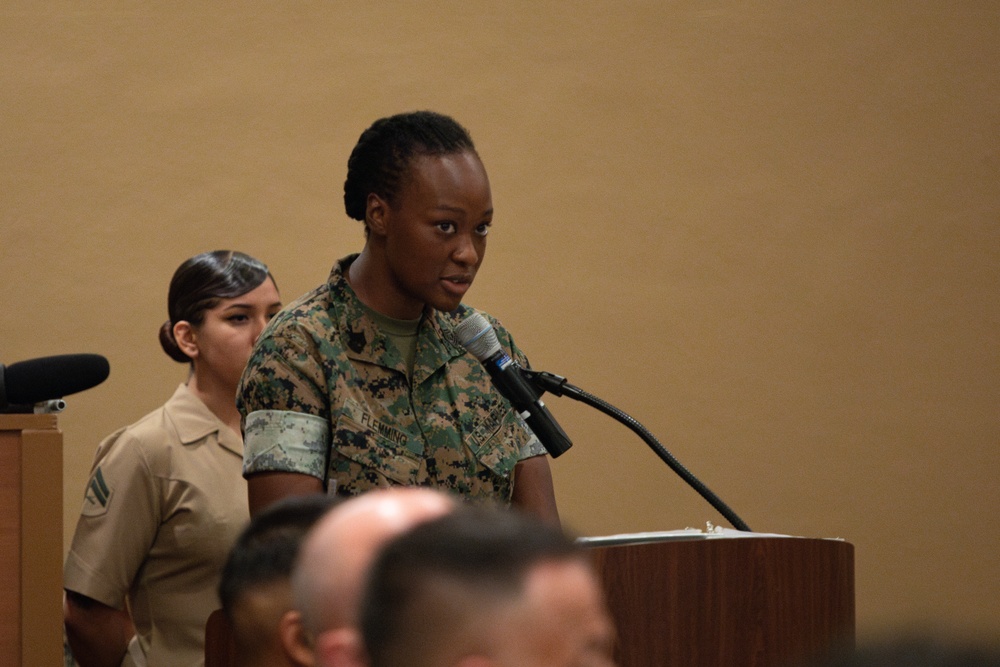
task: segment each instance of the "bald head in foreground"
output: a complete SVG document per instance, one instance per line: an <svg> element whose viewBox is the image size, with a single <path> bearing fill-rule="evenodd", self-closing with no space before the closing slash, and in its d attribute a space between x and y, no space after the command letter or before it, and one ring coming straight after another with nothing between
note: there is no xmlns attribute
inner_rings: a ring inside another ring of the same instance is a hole
<svg viewBox="0 0 1000 667"><path fill-rule="evenodd" d="M585 552L555 527L514 511L464 507L445 516L425 522L387 543L371 567L361 610L361 627L370 667L611 667L614 630L596 574Z"/></svg>
<svg viewBox="0 0 1000 667"><path fill-rule="evenodd" d="M292 593L303 638L298 647L310 646L319 667L351 667L365 664L357 622L359 602L369 566L382 546L392 538L422 523L454 511L459 501L447 493L426 488L397 487L369 492L342 502L319 521L303 543L292 576Z"/></svg>

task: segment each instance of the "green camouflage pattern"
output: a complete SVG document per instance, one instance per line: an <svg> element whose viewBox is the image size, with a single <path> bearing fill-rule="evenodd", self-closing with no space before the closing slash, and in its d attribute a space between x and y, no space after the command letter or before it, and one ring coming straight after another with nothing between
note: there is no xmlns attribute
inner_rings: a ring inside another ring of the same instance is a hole
<svg viewBox="0 0 1000 667"><path fill-rule="evenodd" d="M236 402L244 417L245 445L244 474L277 471L305 473L323 479L329 493L352 495L391 485L419 485L443 488L474 499L510 500L517 461L545 453L544 448L520 417L494 388L486 370L455 338L454 327L474 311L465 305L450 313L429 310L420 324L412 377L408 378L404 359L394 343L381 332L342 274L355 256L350 256L336 263L328 282L289 305L273 319L258 341L241 382ZM507 353L526 367L528 362L498 321L487 315Z"/></svg>

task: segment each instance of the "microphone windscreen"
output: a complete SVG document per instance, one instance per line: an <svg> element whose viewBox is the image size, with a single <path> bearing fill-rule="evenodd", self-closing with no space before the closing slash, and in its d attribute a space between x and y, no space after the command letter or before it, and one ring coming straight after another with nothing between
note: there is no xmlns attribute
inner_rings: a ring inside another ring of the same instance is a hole
<svg viewBox="0 0 1000 667"><path fill-rule="evenodd" d="M94 387L102 382L108 377L110 369L106 358L96 354L67 354L39 358L15 363L3 368L3 386L8 404L32 404L58 398Z"/></svg>
<svg viewBox="0 0 1000 667"><path fill-rule="evenodd" d="M481 313L474 313L457 325L455 332L461 344L480 361L486 360L501 349L495 330Z"/></svg>

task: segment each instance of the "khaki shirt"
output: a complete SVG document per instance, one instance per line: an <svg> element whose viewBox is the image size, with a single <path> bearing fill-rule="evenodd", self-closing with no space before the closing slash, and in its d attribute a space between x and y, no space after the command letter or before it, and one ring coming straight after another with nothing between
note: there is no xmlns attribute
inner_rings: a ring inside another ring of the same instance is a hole
<svg viewBox="0 0 1000 667"><path fill-rule="evenodd" d="M422 485L445 489L473 499L511 501L515 465L525 458L545 454L545 449L510 404L496 391L484 366L460 345L454 334L455 326L474 311L463 304L453 313L428 310L418 328L412 375L397 345L380 330L371 312L362 304L343 275L354 256L338 261L327 283L285 308L260 336L242 379L236 402L244 416L246 446L244 475L267 471L297 472L322 479L329 493L352 495L388 485ZM504 349L524 367L528 362L496 319L489 318Z"/></svg>
<svg viewBox="0 0 1000 667"><path fill-rule="evenodd" d="M230 547L248 520L246 481L241 476L243 446L241 438L215 416L185 385L181 385L165 405L105 439L98 447L80 517L64 569L64 587L121 610L127 597L140 648L150 666L201 665L204 659L204 629L208 615L219 606L217 587L221 570Z"/></svg>

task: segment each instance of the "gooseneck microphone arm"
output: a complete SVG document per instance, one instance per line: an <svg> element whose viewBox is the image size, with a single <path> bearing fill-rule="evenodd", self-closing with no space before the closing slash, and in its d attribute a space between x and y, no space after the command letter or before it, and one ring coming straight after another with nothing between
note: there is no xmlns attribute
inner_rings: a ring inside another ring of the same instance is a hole
<svg viewBox="0 0 1000 667"><path fill-rule="evenodd" d="M739 531L751 532L749 526L715 494L691 473L639 422L627 414L599 398L571 384L563 377L550 373L525 369L520 369L523 376L540 394L547 391L560 398L564 395L588 405L612 417L632 430L675 472L707 501Z"/></svg>

